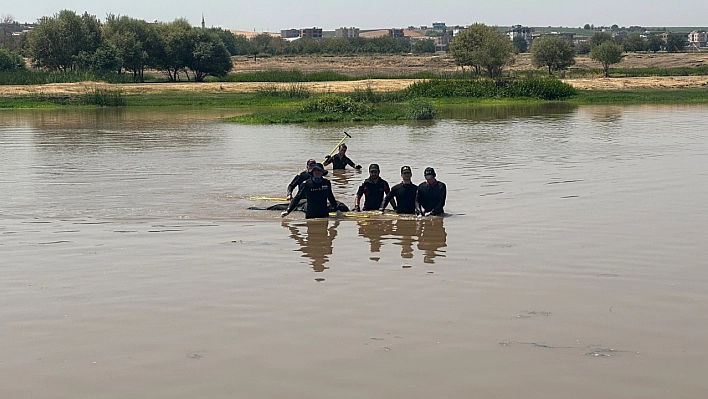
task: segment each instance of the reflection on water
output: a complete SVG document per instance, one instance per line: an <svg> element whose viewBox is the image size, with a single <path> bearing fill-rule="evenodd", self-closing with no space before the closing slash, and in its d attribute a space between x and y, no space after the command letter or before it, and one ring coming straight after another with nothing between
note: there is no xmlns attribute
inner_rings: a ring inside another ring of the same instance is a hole
<svg viewBox="0 0 708 399"><path fill-rule="evenodd" d="M369 243L371 253L378 253L381 249L383 237L390 233L392 225L389 220L357 220L359 236L367 239Z"/></svg>
<svg viewBox="0 0 708 399"><path fill-rule="evenodd" d="M620 121L623 113L623 108L616 106L596 106L594 107L590 106L582 109L582 113L588 115L593 122L601 124L604 123L615 123Z"/></svg>
<svg viewBox="0 0 708 399"><path fill-rule="evenodd" d="M340 222L336 219L330 226L329 219L307 219L300 223L292 223L283 221L282 226L290 230L290 235L301 247L296 250L303 253L302 257L310 258L311 262L310 264L315 272L321 272L328 268L325 265L333 251L333 242L337 235L337 228Z"/></svg>
<svg viewBox="0 0 708 399"><path fill-rule="evenodd" d="M438 217L419 219L408 218L392 219L372 218L363 220L357 220L358 235L368 241L370 254L377 254L369 259L378 261L382 258L381 252L386 241L400 247L400 258L405 259L413 259L415 255L415 247L422 254L424 263L433 264L436 257L445 257L445 249L447 245L447 236L443 218ZM333 253L333 243L338 234L337 230L340 225L340 219L307 219L298 222L282 221L281 226L289 230L290 236L298 245L295 251L301 252L303 258L308 258L310 265L315 272L322 272L330 267L325 266ZM352 226L347 222L344 226Z"/></svg>
<svg viewBox="0 0 708 399"><path fill-rule="evenodd" d="M546 119L563 118L573 113L578 107L574 105L566 103L546 103L542 104L507 105L501 106L498 105L490 106L451 105L440 107L439 116L445 118L481 121L486 121L503 120L515 118L525 118L529 117L542 116Z"/></svg>
<svg viewBox="0 0 708 399"><path fill-rule="evenodd" d="M358 235L368 240L371 254L381 252L384 240L392 240L394 245L401 246L400 256L404 259L411 259L415 256L413 247L417 242L417 249L422 252L424 263L434 263L436 257L445 257L445 249L447 245L447 235L444 225L444 219L439 217L415 219L402 218L393 220L385 219L358 220Z"/></svg>
<svg viewBox="0 0 708 399"><path fill-rule="evenodd" d="M350 197L352 189L352 184L355 184L358 188L358 179L361 178L361 170L349 169L343 170L330 170L326 177L331 181L334 194L339 201L343 202L349 206L353 206L353 199Z"/></svg>

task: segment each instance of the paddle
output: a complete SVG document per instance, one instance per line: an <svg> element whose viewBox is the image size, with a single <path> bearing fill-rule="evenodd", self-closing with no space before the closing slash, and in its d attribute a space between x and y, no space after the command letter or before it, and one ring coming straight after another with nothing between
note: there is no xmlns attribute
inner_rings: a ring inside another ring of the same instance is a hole
<svg viewBox="0 0 708 399"><path fill-rule="evenodd" d="M281 202L290 201L285 198L281 197L275 197L257 196L250 196L246 198L252 200L276 201L283 201Z"/></svg>
<svg viewBox="0 0 708 399"><path fill-rule="evenodd" d="M351 138L352 136L346 132L344 132L344 136L345 135L337 144L328 155L322 163L324 164L325 161L329 158L337 151L339 147L347 138Z"/></svg>

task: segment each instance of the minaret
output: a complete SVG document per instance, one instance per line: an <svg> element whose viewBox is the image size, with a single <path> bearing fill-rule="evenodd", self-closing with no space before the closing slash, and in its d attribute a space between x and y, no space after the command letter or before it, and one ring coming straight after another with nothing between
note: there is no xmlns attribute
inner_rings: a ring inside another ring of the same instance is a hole
<svg viewBox="0 0 708 399"><path fill-rule="evenodd" d="M205 29L205 22L203 13L202 12L201 28L204 29Z"/></svg>

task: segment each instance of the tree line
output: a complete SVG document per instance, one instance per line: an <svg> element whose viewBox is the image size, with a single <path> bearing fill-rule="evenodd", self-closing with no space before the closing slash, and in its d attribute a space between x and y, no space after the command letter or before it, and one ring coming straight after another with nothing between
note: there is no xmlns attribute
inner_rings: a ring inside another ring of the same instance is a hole
<svg viewBox="0 0 708 399"><path fill-rule="evenodd" d="M317 40L306 38L291 42L265 33L248 38L217 27L204 29L192 27L186 19L177 19L171 22L148 22L130 17L109 14L103 22L93 15L86 13L79 15L75 11L63 10L52 16L46 16L39 19L32 30L22 36L20 43L13 46L20 51L12 51L0 44L0 70L24 69L23 56L29 58L33 67L46 70L65 71L89 70L103 72L132 73L134 81L143 82L145 69L153 69L163 72L171 82L185 77L189 80L202 81L206 76L225 76L232 68L231 56L245 55L255 57L259 55L341 54L393 54L413 52L420 53L435 53L434 40L424 40L413 43L409 40L390 37L368 38L337 38Z"/></svg>
<svg viewBox="0 0 708 399"><path fill-rule="evenodd" d="M605 75L609 77L609 66L621 62L624 51L659 51L663 49L669 52L682 51L686 45L685 36L678 34L669 34L665 43L660 36L643 37L636 33L631 34L626 38L621 39L604 32L597 32L586 42L575 47L569 39L560 35L548 35L533 39L530 51L533 66L547 68L550 76L555 71L562 71L575 64L575 54L589 54L590 58L601 64ZM516 53L527 51L527 41L519 36L511 40L497 28L478 23L459 33L450 44L450 54L461 68L469 67L478 75L484 75L495 78L500 77L503 69L514 63Z"/></svg>

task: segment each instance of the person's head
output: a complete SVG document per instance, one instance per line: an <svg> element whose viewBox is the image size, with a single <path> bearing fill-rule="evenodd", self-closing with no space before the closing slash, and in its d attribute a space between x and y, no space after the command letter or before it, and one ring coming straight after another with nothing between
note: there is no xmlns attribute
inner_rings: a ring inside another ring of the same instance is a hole
<svg viewBox="0 0 708 399"><path fill-rule="evenodd" d="M313 181L321 180L324 174L325 170L322 164L320 163L315 163L312 167L311 173L313 177Z"/></svg>
<svg viewBox="0 0 708 399"><path fill-rule="evenodd" d="M427 183L431 184L435 183L436 179L436 174L434 168L430 167L427 167L424 171L424 176Z"/></svg>
<svg viewBox="0 0 708 399"><path fill-rule="evenodd" d="M341 144L338 151L339 155L345 155L347 148L346 144Z"/></svg>
<svg viewBox="0 0 708 399"><path fill-rule="evenodd" d="M375 180L379 178L380 171L379 166L378 164L371 164L369 167L369 174L371 179Z"/></svg>
<svg viewBox="0 0 708 399"><path fill-rule="evenodd" d="M312 169L312 168L316 162L316 160L314 159L309 159L306 165L307 171L311 171Z"/></svg>
<svg viewBox="0 0 708 399"><path fill-rule="evenodd" d="M401 176L404 182L410 182L412 175L412 171L410 167L411 166L404 166L402 167L401 168Z"/></svg>

